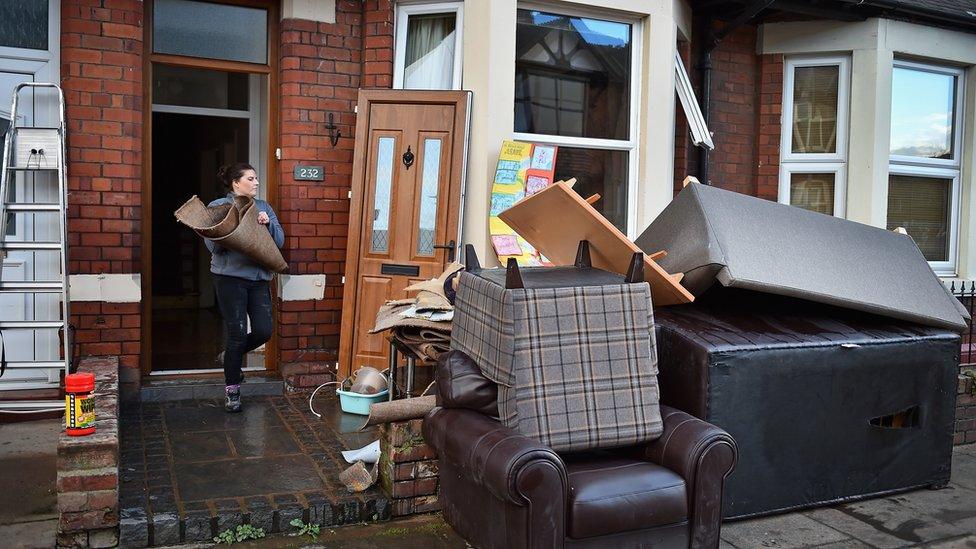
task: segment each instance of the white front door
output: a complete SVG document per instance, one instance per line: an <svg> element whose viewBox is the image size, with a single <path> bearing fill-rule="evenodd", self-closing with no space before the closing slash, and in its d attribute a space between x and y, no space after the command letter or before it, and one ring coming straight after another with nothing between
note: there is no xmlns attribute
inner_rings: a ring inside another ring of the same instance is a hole
<svg viewBox="0 0 976 549"><path fill-rule="evenodd" d="M12 121L11 104L14 87L23 82L58 82L58 35L59 1L52 0L48 5L47 49L0 45L0 120L0 129L9 126L55 126L58 122L56 95L49 90L23 90L19 97L17 120ZM56 330L4 330L3 337L7 361L55 361L60 358L59 337ZM57 251L10 251L3 260L1 279L5 281L38 280L60 280L60 259ZM60 296L56 294L0 293L0 318L7 320L60 320ZM7 202L57 202L57 174L52 172L9 172ZM56 241L59 237L57 214L45 212L33 214L18 213L8 216L8 223L2 229L6 241ZM8 369L0 379L0 390L59 387L60 369Z"/></svg>

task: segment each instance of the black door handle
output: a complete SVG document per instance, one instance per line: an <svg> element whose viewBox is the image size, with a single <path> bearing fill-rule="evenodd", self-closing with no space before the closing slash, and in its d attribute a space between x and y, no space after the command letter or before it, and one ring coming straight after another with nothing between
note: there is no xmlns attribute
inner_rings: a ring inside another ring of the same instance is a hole
<svg viewBox="0 0 976 549"><path fill-rule="evenodd" d="M444 249L448 250L448 260L452 262L455 260L456 248L456 242L452 239L446 244L436 244L431 247L438 249Z"/></svg>

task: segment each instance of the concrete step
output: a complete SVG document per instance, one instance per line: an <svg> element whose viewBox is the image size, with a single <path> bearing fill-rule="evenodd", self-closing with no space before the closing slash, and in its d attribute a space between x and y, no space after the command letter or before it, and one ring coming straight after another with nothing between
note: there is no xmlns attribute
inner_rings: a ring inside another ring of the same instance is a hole
<svg viewBox="0 0 976 549"><path fill-rule="evenodd" d="M144 382L140 390L140 398L142 402L162 402L201 399L219 399L225 396L225 386L222 376L212 378L162 379L153 379ZM252 376L246 378L241 387L242 397L261 396L279 396L285 393L283 380Z"/></svg>

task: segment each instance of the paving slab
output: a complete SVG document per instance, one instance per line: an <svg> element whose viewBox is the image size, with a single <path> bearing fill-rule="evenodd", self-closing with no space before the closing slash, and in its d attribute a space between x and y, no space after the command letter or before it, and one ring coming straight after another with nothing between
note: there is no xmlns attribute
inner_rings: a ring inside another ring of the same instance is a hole
<svg viewBox="0 0 976 549"><path fill-rule="evenodd" d="M338 483L338 473L348 466L341 458L340 451L362 447L379 437L376 428L360 431L365 418L342 413L334 394L316 397L316 408L323 416L318 419L308 410L307 397L300 395L278 396L252 396L244 399L244 411L238 415L225 413L220 399L133 402L123 405L120 497L123 521L122 543L141 546L154 545L208 541L218 533L244 523L262 527L269 533L291 531L290 521L296 518L321 524L325 528L343 524L390 520L390 503L377 485L359 494L350 494Z"/></svg>
<svg viewBox="0 0 976 549"><path fill-rule="evenodd" d="M727 542L741 549L764 548L789 549L810 547L824 544L851 540L850 536L799 513L793 513L763 518L727 523L723 525L721 537Z"/></svg>
<svg viewBox="0 0 976 549"><path fill-rule="evenodd" d="M953 453L952 466L950 484L972 490L976 490L976 453L967 450L971 447L976 448L976 444L959 447L963 449Z"/></svg>

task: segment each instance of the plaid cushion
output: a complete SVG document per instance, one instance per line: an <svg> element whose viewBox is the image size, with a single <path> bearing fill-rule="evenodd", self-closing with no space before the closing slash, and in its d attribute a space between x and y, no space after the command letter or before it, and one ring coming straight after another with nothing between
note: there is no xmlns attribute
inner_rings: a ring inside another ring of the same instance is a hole
<svg viewBox="0 0 976 549"><path fill-rule="evenodd" d="M658 403L657 370L650 291L648 284L630 284L558 288L506 290L484 279L465 273L462 277L458 293L451 347L467 352L480 366L485 375L499 384L499 414L503 423L560 451L620 446L652 440L661 434L662 426Z"/></svg>

